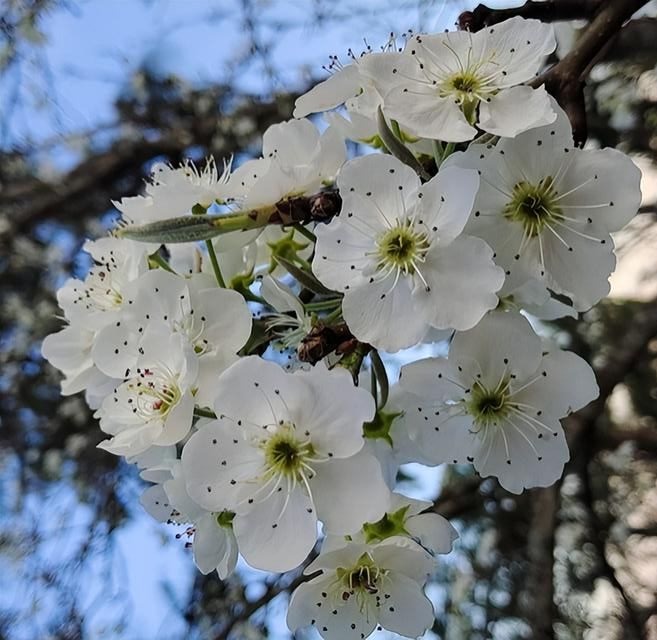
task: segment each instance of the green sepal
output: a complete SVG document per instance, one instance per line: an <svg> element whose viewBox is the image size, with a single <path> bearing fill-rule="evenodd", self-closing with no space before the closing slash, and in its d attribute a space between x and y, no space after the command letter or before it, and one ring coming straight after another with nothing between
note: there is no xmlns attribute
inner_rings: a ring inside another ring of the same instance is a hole
<svg viewBox="0 0 657 640"><path fill-rule="evenodd" d="M232 523L235 516L235 512L225 510L221 512L214 513L217 525L224 528L232 529L233 527Z"/></svg>
<svg viewBox="0 0 657 640"><path fill-rule="evenodd" d="M198 203L197 203L192 207L191 212L194 215L202 215L207 213L207 211L208 207L206 207Z"/></svg>
<svg viewBox="0 0 657 640"><path fill-rule="evenodd" d="M291 230L285 234L278 240L267 244L271 251L271 256L269 268L270 274L279 265L278 259L282 258L287 261L296 264L299 260L298 252L308 247L308 242L299 242L294 239L295 231Z"/></svg>
<svg viewBox="0 0 657 640"><path fill-rule="evenodd" d="M401 415L401 412L392 413L379 410L372 421L364 423L363 428L363 437L371 439L384 439L392 448L393 442L390 434L390 430L395 419Z"/></svg>
<svg viewBox="0 0 657 640"><path fill-rule="evenodd" d="M365 537L365 543L370 544L376 542L380 542L392 536L411 536L405 527L406 515L409 508L409 504L392 513L387 513L378 521L374 523L366 523L362 526Z"/></svg>

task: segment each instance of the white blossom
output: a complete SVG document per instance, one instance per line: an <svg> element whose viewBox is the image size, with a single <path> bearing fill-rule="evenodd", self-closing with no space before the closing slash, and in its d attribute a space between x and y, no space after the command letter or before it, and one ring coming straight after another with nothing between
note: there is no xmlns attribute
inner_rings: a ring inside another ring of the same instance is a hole
<svg viewBox="0 0 657 640"><path fill-rule="evenodd" d="M491 312L472 330L455 335L448 358L430 358L409 364L402 368L401 386L419 398L414 411L408 411L404 418L410 433L433 463L472 463L482 477L494 475L507 490L518 494L525 488L550 485L560 477L569 454L560 419L589 403L599 394L593 372L586 362L574 354L556 349L545 353L540 339L523 316L514 312Z"/></svg>
<svg viewBox="0 0 657 640"><path fill-rule="evenodd" d="M58 301L63 310L68 321L85 326L90 330L98 330L115 321L126 304L125 289L128 284L147 271L147 254L143 247L137 243L111 238L103 238L98 240L85 242L83 249L91 255L95 263L83 281L73 278L69 279L57 293Z"/></svg>
<svg viewBox="0 0 657 640"><path fill-rule="evenodd" d="M124 198L114 204L126 222L134 224L143 224L180 216L191 212L196 204L206 209L215 202L223 202L233 194L228 188L228 181L230 177L230 164L225 164L222 173L218 172L214 158L208 158L203 169L199 170L191 160L187 159L177 168L163 163L156 163L151 170L151 176L145 187L145 195Z"/></svg>
<svg viewBox="0 0 657 640"><path fill-rule="evenodd" d="M218 374L237 360L236 353L247 341L251 331L252 318L243 297L235 291L219 288L209 275L201 273L185 278L161 269L154 269L143 275L130 285L130 303L121 320L103 329L92 350L94 361L102 371L115 377L128 377L138 359L142 336L152 322L160 322L167 325L172 333L181 335L188 343L199 360L199 376L196 382L196 399L198 404L208 405L212 403L214 382Z"/></svg>
<svg viewBox="0 0 657 640"><path fill-rule="evenodd" d="M317 240L313 270L321 282L334 290L344 292L343 315L353 334L359 339L387 351L394 351L414 345L423 339L431 327L465 329L473 327L487 311L497 305L496 292L503 284L503 271L493 264L491 249L479 239L460 234L470 213L479 179L474 171L443 170L423 186L410 168L389 155L369 155L347 162L337 180L343 204L340 215L329 224L316 229Z"/></svg>
<svg viewBox="0 0 657 640"><path fill-rule="evenodd" d="M276 364L252 356L241 359L218 379L215 409L218 419L198 430L184 446L182 457L189 495L201 506L212 511L228 509L236 513L233 525L242 555L253 567L275 571L289 570L301 563L316 542L318 517L329 531L347 533L360 527L363 518L376 519L383 514L388 498L388 491L375 458L363 452L362 424L373 417L374 403L369 393L354 386L347 371L330 371L319 365L310 370L289 374Z"/></svg>
<svg viewBox="0 0 657 640"><path fill-rule="evenodd" d="M552 26L536 21L515 17L475 33L461 31L411 37L403 53L389 53L365 57L359 67L360 73L369 77L383 97L384 112L412 134L422 137L453 142L469 141L477 134L477 128L499 136L514 136L531 128L552 122L555 116L544 88L534 89L520 84L534 78L546 57L556 46Z"/></svg>
<svg viewBox="0 0 657 640"><path fill-rule="evenodd" d="M102 393L108 386L111 391L114 380L100 371L94 364L91 354L96 332L89 330L82 324L74 323L67 326L59 332L46 336L42 345L42 356L63 373L64 377L61 383L61 395L71 395L87 389L91 394Z"/></svg>
<svg viewBox="0 0 657 640"><path fill-rule="evenodd" d="M263 136L262 158L247 161L232 174L229 185L234 194L236 205L245 210L260 209L274 205L284 199L317 192L326 183L331 182L347 157L343 139L335 129L330 127L321 134L308 119L287 121L270 126Z"/></svg>
<svg viewBox="0 0 657 640"><path fill-rule="evenodd" d="M465 152L453 154L447 161L446 165L478 169L482 183L474 206L475 211L466 231L486 240L495 251L497 263L505 269L508 289L517 288L531 278L538 279L551 289L571 297L577 310L582 311L589 308L609 292L608 277L616 265L610 233L620 229L634 216L640 204L640 171L626 155L614 149L586 150L574 148L570 124L565 113L553 102L558 118L553 124L526 132L513 139L503 139L495 146L473 145Z"/></svg>
<svg viewBox="0 0 657 640"><path fill-rule="evenodd" d="M100 419L101 430L114 437L97 445L117 455L133 456L143 452L153 445L164 446L178 443L188 434L191 428L195 402L193 393L198 374L198 360L191 345L180 333L172 333L167 325L154 320L148 326L140 343L140 355L128 379L117 387L112 394L106 397L95 416Z"/></svg>
<svg viewBox="0 0 657 640"><path fill-rule="evenodd" d="M232 528L233 513L225 511L216 513L206 511L193 502L186 491L182 467L178 459L168 460L168 477L161 482L150 487L142 494L140 501L145 510L158 521L170 524L189 524L183 533L179 533L176 537L192 540L191 544L195 564L204 575L216 570L221 580L225 579L233 573L238 559L238 547Z"/></svg>
<svg viewBox="0 0 657 640"><path fill-rule="evenodd" d="M305 570L306 575L321 569L321 574L298 587L291 596L286 622L292 631L312 624L325 640L361 640L371 634L378 625L387 630L412 638L420 637L434 622L433 607L421 588L433 570L433 557L418 545L404 538L393 537L375 545L352 543L340 549L321 554Z"/></svg>

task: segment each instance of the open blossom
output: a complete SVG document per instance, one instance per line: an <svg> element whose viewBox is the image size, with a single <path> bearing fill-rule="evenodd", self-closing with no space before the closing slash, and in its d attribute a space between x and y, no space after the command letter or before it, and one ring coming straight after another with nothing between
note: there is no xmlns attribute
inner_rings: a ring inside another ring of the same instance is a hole
<svg viewBox="0 0 657 640"><path fill-rule="evenodd" d="M496 476L504 488L518 494L525 488L550 485L560 477L569 454L560 419L589 403L599 394L593 372L586 362L574 354L556 349L545 353L540 339L522 315L498 311L488 315L472 330L455 335L448 358L431 358L412 363L403 367L399 385L419 398L416 407L405 414L404 419L411 435L435 464L470 462L483 477Z"/></svg>
<svg viewBox="0 0 657 640"><path fill-rule="evenodd" d="M75 278L69 279L57 293L58 302L64 311L66 319L72 323L78 323L92 330L98 330L115 321L126 304L125 290L128 284L148 270L147 253L139 243L109 237L85 242L83 249L93 257L94 264L83 281Z"/></svg>
<svg viewBox="0 0 657 640"><path fill-rule="evenodd" d="M243 347L250 335L252 320L250 312L243 297L235 291L218 288L212 277L203 273L194 274L188 279L161 269L154 269L132 282L129 288L131 302L119 321L104 329L92 350L94 361L101 370L111 376L123 378L133 370L138 359L142 336L152 322L160 322L168 326L171 332L183 337L199 360L199 376L196 382L196 399L198 404L211 405L213 397L214 381L220 372L237 360L237 351Z"/></svg>
<svg viewBox="0 0 657 640"><path fill-rule="evenodd" d="M274 571L285 571L300 565L317 540L317 520L323 521L326 530L342 534L357 530L365 519L378 519L385 510L389 494L376 458L363 452L362 424L373 417L374 403L370 393L355 387L347 371L329 371L322 366L288 375L277 365L254 356L243 358L221 375L217 383L215 409L218 419L202 427L192 436L183 449L182 460L189 494L198 504L211 511L231 510L235 512L233 526L243 557L254 567Z"/></svg>
<svg viewBox="0 0 657 640"><path fill-rule="evenodd" d="M130 377L106 397L96 415L100 420L101 429L113 437L98 446L118 455L135 455L143 452L153 445L164 446L179 443L191 430L195 402L193 394L198 375L198 360L192 347L180 333L172 333L166 324L154 320L145 331L139 347L140 355L130 373Z"/></svg>
<svg viewBox="0 0 657 640"><path fill-rule="evenodd" d="M158 521L170 524L189 525L182 533L176 536L192 540L191 544L195 564L204 575L216 570L221 580L225 579L234 571L238 557L238 547L232 528L233 513L225 511L221 512L209 512L199 506L187 495L181 462L174 458L166 461L166 465L161 465L155 471L164 472L168 476L159 483L148 488L142 495L140 501L145 510Z"/></svg>
<svg viewBox="0 0 657 640"><path fill-rule="evenodd" d="M343 139L334 128L330 127L321 134L308 119L286 121L270 126L263 136L262 158L248 161L235 170L230 179L230 187L235 196L236 205L244 209L258 209L268 206L272 206L283 199L316 192L326 183L332 181L346 158L346 151Z"/></svg>
<svg viewBox="0 0 657 640"><path fill-rule="evenodd" d="M64 379L61 383L61 395L71 395L87 389L92 394L105 391L110 392L114 387L114 380L103 373L95 366L91 356L92 349L96 332L88 330L84 325L76 323L67 326L59 332L46 336L43 342L42 349L43 357L64 374Z"/></svg>
<svg viewBox="0 0 657 640"><path fill-rule="evenodd" d="M42 347L43 356L64 373L65 378L62 383L62 394L69 395L85 390L88 402L93 409L98 407L98 399L111 392L121 375L108 374L96 366L93 357L93 349L107 327L118 321L129 302L126 292L130 289L130 284L148 269L146 251L139 243L121 241L114 238L104 238L94 241L87 241L83 248L93 257L94 263L84 280L70 278L56 294L69 324L60 331L45 337Z"/></svg>
<svg viewBox="0 0 657 640"><path fill-rule="evenodd" d="M520 85L536 75L548 54L554 50L556 44L551 25L515 17L476 33L460 31L428 35L422 34L410 38L403 53L391 53L365 57L360 65L360 73L369 77L383 97L384 112L412 134L422 137L454 142L466 141L475 137L478 128L499 136L514 136L523 131L552 122L555 116L544 88L536 89Z"/></svg>
<svg viewBox="0 0 657 640"><path fill-rule="evenodd" d="M387 630L412 638L420 637L434 622L433 606L421 589L434 568L433 557L418 545L404 538L391 537L376 545L352 543L342 548L321 554L305 570L306 575L321 569L321 574L298 587L291 596L286 622L292 631L312 624L325 640L361 640L371 634L378 625Z"/></svg>
<svg viewBox="0 0 657 640"><path fill-rule="evenodd" d="M382 103L381 97L370 79L359 72L359 64L366 55L383 55L379 53L367 53L358 58L353 57L349 64L343 65L334 57L329 68L331 75L298 98L295 103L294 118L300 118L309 114L330 110L341 105L345 107L349 115L349 120L336 113L328 114L327 121L346 138L366 142L372 142L378 135L376 120L377 109Z"/></svg>
<svg viewBox="0 0 657 640"><path fill-rule="evenodd" d="M222 172L218 172L214 159L209 157L203 169L199 169L191 160L185 160L178 168L162 163L155 164L151 171L150 181L146 182L145 195L121 198L121 201L113 203L122 214L124 221L134 224L144 224L179 216L189 213L197 204L206 209L216 201L222 202L232 195L227 186L230 175L230 165L226 164Z"/></svg>
<svg viewBox="0 0 657 640"><path fill-rule="evenodd" d="M470 213L478 183L478 175L473 171L443 170L423 186L414 171L393 157L386 155L369 155L347 162L340 173L338 182L342 203L340 215L327 226L318 226L313 271L321 282L334 290L344 292L343 315L351 331L358 339L388 351L395 351L416 344L423 339L431 327L441 328L469 329L479 321L486 311L497 306L496 292L502 285L505 275L493 263L491 249L480 239L461 235Z"/></svg>
<svg viewBox="0 0 657 640"><path fill-rule="evenodd" d="M629 157L614 149L584 150L574 147L570 124L566 115L555 102L552 106L559 116L553 124L526 132L513 139L502 139L495 146L473 145L466 152L453 154L445 163L449 166L477 169L481 176L481 185L474 207L475 212L466 231L484 239L496 252L496 262L506 270L508 289L517 288L531 278L537 279L553 290L571 297L575 308L581 311L588 309L609 292L608 277L616 265L610 233L620 229L634 216L640 204L640 172Z"/></svg>

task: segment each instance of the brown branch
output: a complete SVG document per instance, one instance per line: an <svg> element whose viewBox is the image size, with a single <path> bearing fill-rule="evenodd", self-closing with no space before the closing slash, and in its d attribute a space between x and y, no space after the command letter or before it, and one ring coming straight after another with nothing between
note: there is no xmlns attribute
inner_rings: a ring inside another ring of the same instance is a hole
<svg viewBox="0 0 657 640"><path fill-rule="evenodd" d="M648 0L611 0L603 5L576 42L573 48L564 58L534 81L531 86L539 86L544 84L547 91L556 98L560 105L566 112L572 124L574 141L577 146L582 146L588 136L585 104L583 91L586 76L597 59L607 48L620 31L624 23L641 7L646 4Z"/></svg>
<svg viewBox="0 0 657 640"><path fill-rule="evenodd" d="M464 479L457 484L445 488L434 502L432 510L442 516L448 519L459 517L463 515L482 503L483 497L479 490L482 483L483 479L478 476Z"/></svg>
<svg viewBox="0 0 657 640"><path fill-rule="evenodd" d="M557 523L557 514L560 502L559 497L559 482L550 487L532 490L531 505L532 513L527 536L527 545L528 571L525 588L530 597L525 606L525 616L532 630L534 640L550 640L554 638L553 625L555 618L554 587L554 578L553 574L555 530Z"/></svg>
<svg viewBox="0 0 657 640"><path fill-rule="evenodd" d="M308 575L302 573L289 582L285 580L279 580L268 585L262 596L251 602L246 602L240 610L228 620L227 624L219 634L213 640L227 640L234 629L239 623L247 621L251 616L267 605L275 598L282 593L292 592L303 583L312 579L322 573L318 571ZM303 565L307 566L308 562Z"/></svg>
<svg viewBox="0 0 657 640"><path fill-rule="evenodd" d="M595 454L596 428L599 418L604 412L607 401L616 386L634 369L644 353L650 341L657 337L657 298L643 307L635 316L632 324L627 331L615 357L610 358L607 365L596 372L600 393L598 398L583 409L566 419L566 431L571 452L571 461L567 467L566 472L576 473L582 480L583 494L582 499L588 511L591 528L593 532L592 541L602 564L603 574L623 599L625 606L628 637L638 638L642 637L641 622L632 602L619 581L612 566L608 563L603 535L604 529L593 507L593 499L590 475L590 462Z"/></svg>
<svg viewBox="0 0 657 640"><path fill-rule="evenodd" d="M654 453L657 452L657 429L648 427L636 427L632 428L614 428L596 434L596 447L599 449L614 449L626 442L630 441L635 443L638 449Z"/></svg>
<svg viewBox="0 0 657 640"><path fill-rule="evenodd" d="M477 31L516 16L528 19L537 19L543 22L551 22L584 19L590 20L603 4L603 0L548 0L544 1L528 0L522 6L504 9L493 9L481 4L472 11L468 11L461 14L458 19L458 25L461 30Z"/></svg>

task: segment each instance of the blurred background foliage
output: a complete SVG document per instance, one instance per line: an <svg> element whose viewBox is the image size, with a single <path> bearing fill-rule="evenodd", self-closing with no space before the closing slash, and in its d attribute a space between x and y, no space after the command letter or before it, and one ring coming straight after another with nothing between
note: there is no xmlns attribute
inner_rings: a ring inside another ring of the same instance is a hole
<svg viewBox="0 0 657 640"><path fill-rule="evenodd" d="M295 96L323 77L321 65L333 53L409 28L435 30L452 26L459 13L474 4L442 1L200 0L179 3L153 0L0 0L0 637L9 639L66 638L289 638L283 620L287 592L297 575L273 577L243 569L226 582L197 573L181 541L144 517L138 502L142 485L134 470L96 447L102 435L81 397L60 398L58 373L40 358L40 340L61 326L54 292L70 274L83 275L89 263L81 248L84 238L101 236L114 216L110 200L138 193L154 161L177 163L186 157L242 158L259 151L259 136L270 124L290 117ZM620 261L611 296L578 320L562 321L551 326L560 341L593 362L599 377L602 398L566 421L572 457L561 483L515 496L459 467L447 469L429 489L438 511L451 519L462 534L459 544L434 577L428 590L437 607L433 637L457 640L536 638L565 640L657 638L657 210L657 24L652 3L612 41L591 70L586 93L590 145L615 146L632 155L644 171L644 204L633 225L618 238ZM85 58L65 59L61 39L83 40L84 16L101 9L115 13L116 24L131 24L143 47L127 46L111 24L85 36L91 44ZM579 24L558 24L561 53L577 36ZM205 59L204 73L174 64L177 56ZM169 44L176 31L185 30L177 49ZM173 8L174 21L157 20Z"/></svg>

